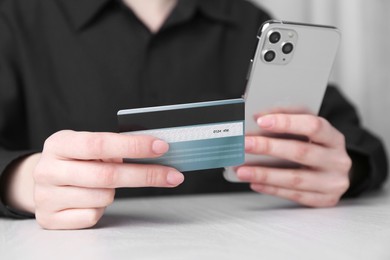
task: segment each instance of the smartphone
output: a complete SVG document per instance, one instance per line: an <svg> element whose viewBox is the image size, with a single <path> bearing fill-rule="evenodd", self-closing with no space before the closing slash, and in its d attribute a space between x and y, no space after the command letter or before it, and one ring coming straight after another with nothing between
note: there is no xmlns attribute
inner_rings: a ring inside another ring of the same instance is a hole
<svg viewBox="0 0 390 260"><path fill-rule="evenodd" d="M257 46L253 57L250 61L244 98L245 102L245 135L267 135L268 133L262 132L256 123L255 119L258 114L281 112L286 113L304 113L317 114L320 108L341 38L340 32L337 28L330 26L272 20L266 22L260 27L257 37ZM268 156L245 154L245 164L256 165L265 165L273 167L294 167L294 163ZM224 172L224 178L235 183L239 181L233 168L227 167ZM298 138L297 136L279 135L278 138Z"/></svg>

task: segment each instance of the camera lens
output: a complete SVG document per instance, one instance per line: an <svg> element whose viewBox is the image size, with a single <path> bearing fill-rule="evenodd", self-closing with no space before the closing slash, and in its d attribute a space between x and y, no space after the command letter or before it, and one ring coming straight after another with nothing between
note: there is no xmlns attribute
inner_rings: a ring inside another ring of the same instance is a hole
<svg viewBox="0 0 390 260"><path fill-rule="evenodd" d="M274 51L270 50L268 52L267 50L264 54L264 59L266 62L270 62L274 60L276 55L276 53Z"/></svg>
<svg viewBox="0 0 390 260"><path fill-rule="evenodd" d="M288 43L283 44L282 49L282 50L284 54L288 54L292 52L294 47L292 43L286 42Z"/></svg>
<svg viewBox="0 0 390 260"><path fill-rule="evenodd" d="M282 35L278 32L272 32L269 37L269 41L274 44L278 42L280 40L281 36Z"/></svg>

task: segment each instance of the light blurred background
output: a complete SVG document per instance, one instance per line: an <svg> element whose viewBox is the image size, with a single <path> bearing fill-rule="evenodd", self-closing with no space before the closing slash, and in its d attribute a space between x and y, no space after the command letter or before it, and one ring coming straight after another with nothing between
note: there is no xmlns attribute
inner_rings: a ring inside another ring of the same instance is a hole
<svg viewBox="0 0 390 260"><path fill-rule="evenodd" d="M364 126L381 138L386 144L388 156L390 161L390 0L251 0L258 5L264 8L276 19L333 25L339 28L342 34L342 42L330 81L337 84L342 91L356 106L361 116Z"/></svg>

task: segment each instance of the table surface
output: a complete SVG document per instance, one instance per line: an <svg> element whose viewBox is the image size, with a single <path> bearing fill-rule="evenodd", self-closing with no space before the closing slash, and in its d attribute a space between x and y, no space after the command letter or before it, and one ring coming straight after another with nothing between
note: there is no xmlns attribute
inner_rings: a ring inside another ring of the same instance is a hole
<svg viewBox="0 0 390 260"><path fill-rule="evenodd" d="M340 205L334 208L316 209L301 207L291 202L273 197L251 193L142 198L118 200L108 208L105 215L95 228L75 231L50 231L41 229L34 220L16 220L0 219L0 259L188 259L344 259L390 259L390 191L383 191L357 199L342 201Z"/></svg>

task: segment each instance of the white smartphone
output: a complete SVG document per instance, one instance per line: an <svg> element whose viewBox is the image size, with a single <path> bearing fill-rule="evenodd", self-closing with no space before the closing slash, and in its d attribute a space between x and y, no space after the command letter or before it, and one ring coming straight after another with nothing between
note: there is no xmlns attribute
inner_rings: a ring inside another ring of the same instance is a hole
<svg viewBox="0 0 390 260"><path fill-rule="evenodd" d="M245 100L245 135L263 135L267 133L261 131L255 121L255 116L261 113L283 112L288 113L306 113L317 114L320 108L341 38L339 30L331 26L308 24L272 20L263 24L260 28L257 36L258 42L256 50L248 71L248 80L244 96ZM256 165L265 165L273 167L292 167L293 163L266 156L245 154L245 164ZM233 168L227 167L224 172L224 178L235 183L239 181ZM296 138L286 135L279 138Z"/></svg>

